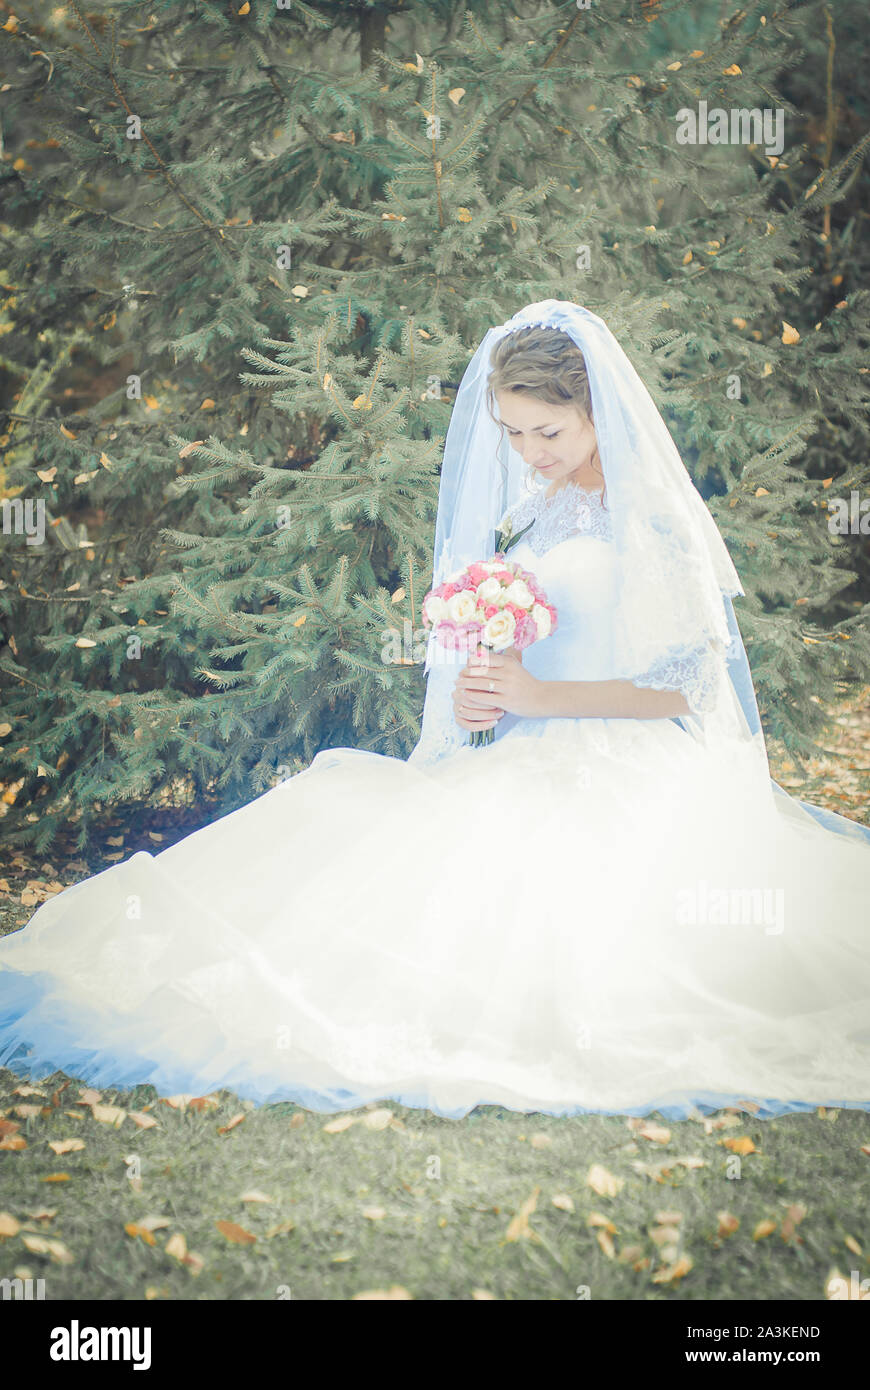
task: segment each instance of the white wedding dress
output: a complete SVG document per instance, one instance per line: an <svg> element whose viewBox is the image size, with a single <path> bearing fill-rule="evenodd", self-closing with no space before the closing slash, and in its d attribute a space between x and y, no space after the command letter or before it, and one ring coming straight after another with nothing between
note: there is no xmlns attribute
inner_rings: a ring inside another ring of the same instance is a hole
<svg viewBox="0 0 870 1390"><path fill-rule="evenodd" d="M98 1087L151 1082L163 1092L202 1094L225 1086L256 1101L292 1099L314 1110L332 1111L389 1099L457 1118L483 1102L529 1111L685 1114L754 1099L762 1116L826 1104L870 1107L870 849L859 837L827 831L785 794L748 797L738 768L725 769L673 719L527 719L504 715L492 744L428 762L421 746L407 761L343 747L320 753L306 770L156 855L140 852L42 904L26 927L0 943L0 1063L35 1076L59 1069ZM560 614L557 632L523 652L525 667L544 678L602 679L593 662L613 575L607 516L597 495L572 486L519 504L516 530L532 515L537 523L508 555L536 573ZM582 623L586 667L561 667L559 635Z"/></svg>

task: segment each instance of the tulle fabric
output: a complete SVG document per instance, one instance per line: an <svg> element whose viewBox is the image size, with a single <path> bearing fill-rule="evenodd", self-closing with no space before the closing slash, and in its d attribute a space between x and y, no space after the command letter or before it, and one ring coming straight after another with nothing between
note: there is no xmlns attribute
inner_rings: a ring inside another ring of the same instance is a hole
<svg viewBox="0 0 870 1390"><path fill-rule="evenodd" d="M751 1099L763 1116L825 1104L870 1107L870 941L865 930L868 851L768 802L742 806L743 788L669 720L551 720L544 736L513 735L419 771L400 760L344 748L321 753L307 770L157 855L139 853L42 904L26 929L0 943L0 1063L32 1077L62 1069L98 1087L151 1082L163 1092L202 1094L225 1086L257 1101L292 1099L313 1110L335 1111L386 1098L456 1118L483 1102L534 1111L684 1114ZM722 886L785 891L782 903L754 923L721 925L687 921L685 907Z"/></svg>

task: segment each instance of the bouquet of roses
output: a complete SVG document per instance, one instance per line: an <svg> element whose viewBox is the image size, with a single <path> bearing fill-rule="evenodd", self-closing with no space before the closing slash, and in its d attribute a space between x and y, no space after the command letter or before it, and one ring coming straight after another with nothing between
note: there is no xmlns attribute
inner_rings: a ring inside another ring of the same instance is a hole
<svg viewBox="0 0 870 1390"><path fill-rule="evenodd" d="M429 591L423 601L423 624L431 629L440 645L449 650L476 651L479 646L500 652L512 646L520 651L556 631L557 613L533 573L506 559L504 550L499 550L488 560L472 563ZM491 743L495 735L492 728L471 732L468 742L474 746Z"/></svg>

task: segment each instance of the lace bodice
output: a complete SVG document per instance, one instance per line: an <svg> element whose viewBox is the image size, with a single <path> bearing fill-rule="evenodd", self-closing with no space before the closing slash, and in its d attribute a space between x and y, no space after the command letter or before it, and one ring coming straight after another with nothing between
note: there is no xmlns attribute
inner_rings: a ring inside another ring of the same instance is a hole
<svg viewBox="0 0 870 1390"><path fill-rule="evenodd" d="M612 521L599 492L570 483L561 487L550 497L541 489L524 496L512 505L506 514L510 519L514 535L534 521L534 525L523 538L537 555L542 555L553 546L575 534L590 534L608 540L612 539Z"/></svg>
<svg viewBox="0 0 870 1390"><path fill-rule="evenodd" d="M507 511L514 534L534 523L521 539L536 556L542 557L555 546L575 535L594 537L607 543L613 540L612 520L600 492L569 482L549 496L542 487L516 501ZM709 707L715 696L717 663L709 661L707 650L699 649L688 654L669 658L633 678L633 683L641 687L681 690L693 712L700 712Z"/></svg>
<svg viewBox="0 0 870 1390"><path fill-rule="evenodd" d="M501 530L508 518L512 535L525 532L506 552L508 559L535 573L558 611L558 628L554 634L524 650L524 666L542 680L606 680L612 675L609 657L617 567L611 515L598 492L570 482L548 496L543 488L527 493L512 504L496 524ZM717 697L720 664L709 649L703 648L664 659L631 679L636 686L682 691L692 714L700 714L711 707ZM430 672L431 710L431 735L424 735L409 760L426 764L465 745L468 736L453 719L452 692L456 674ZM544 733L552 721L505 715L496 728L496 738Z"/></svg>

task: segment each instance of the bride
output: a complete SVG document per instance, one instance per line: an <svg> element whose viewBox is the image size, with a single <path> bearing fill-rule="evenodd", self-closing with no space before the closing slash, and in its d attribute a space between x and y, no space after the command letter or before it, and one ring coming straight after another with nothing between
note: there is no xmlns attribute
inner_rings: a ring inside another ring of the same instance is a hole
<svg viewBox="0 0 870 1390"><path fill-rule="evenodd" d="M532 304L487 333L462 378L445 445L435 540L434 584L505 545L510 559L535 574L559 614L555 631L521 652L447 653L430 635L421 740L406 761L348 747L321 751L305 770L156 855L140 852L42 904L25 928L0 942L0 1064L31 1077L61 1069L91 1085L201 1094L225 1087L259 1102L286 1099L326 1112L388 1099L456 1118L485 1102L525 1111L684 1115L749 1100L763 1117L825 1104L870 1109L870 937L866 931L870 834L846 819L793 800L772 781L732 597L743 592L724 543L651 397L602 319L567 300ZM486 728L491 741L471 747L472 734Z"/></svg>

